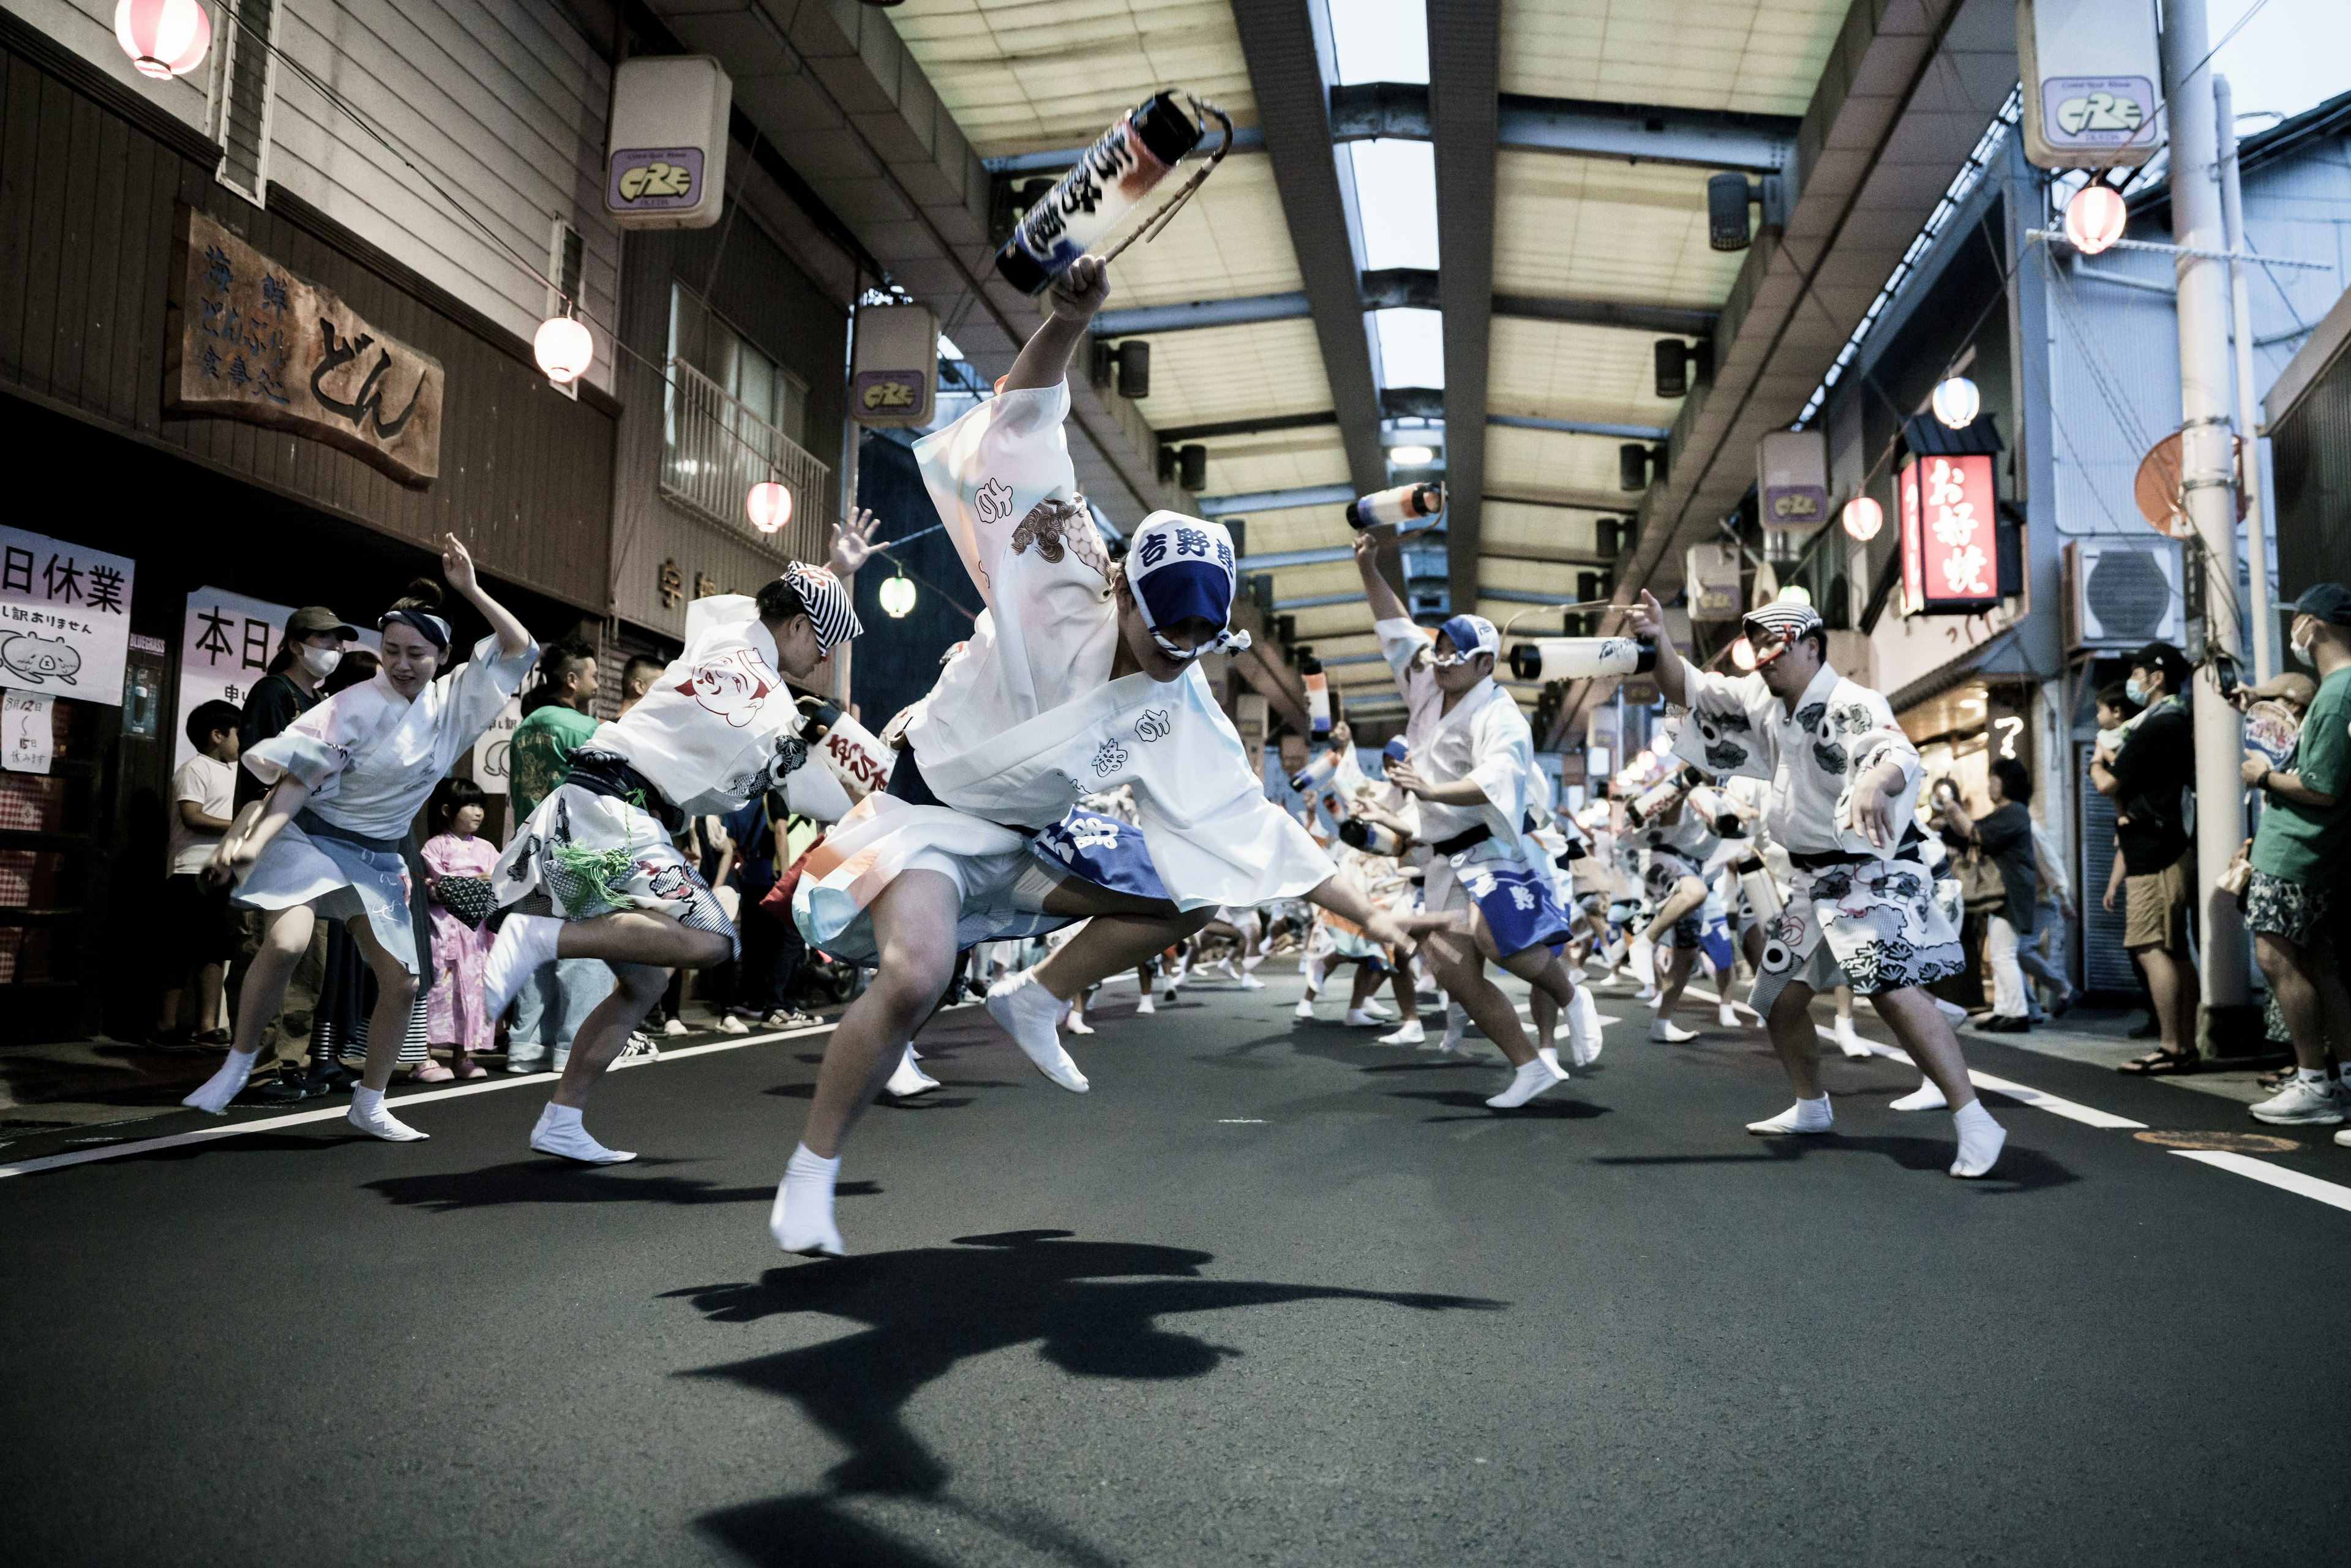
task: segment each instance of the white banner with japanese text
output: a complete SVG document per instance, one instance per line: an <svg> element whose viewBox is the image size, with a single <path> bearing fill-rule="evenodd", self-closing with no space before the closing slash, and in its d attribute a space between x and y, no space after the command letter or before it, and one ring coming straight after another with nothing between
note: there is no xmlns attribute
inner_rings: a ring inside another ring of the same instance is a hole
<svg viewBox="0 0 2351 1568"><path fill-rule="evenodd" d="M255 684L264 675L295 608L204 587L189 594L180 647L179 702L172 731L174 770L195 754L185 732L188 718L201 703L219 699L243 709Z"/></svg>
<svg viewBox="0 0 2351 1568"><path fill-rule="evenodd" d="M121 706L134 564L131 559L0 526L0 686L115 706Z"/></svg>

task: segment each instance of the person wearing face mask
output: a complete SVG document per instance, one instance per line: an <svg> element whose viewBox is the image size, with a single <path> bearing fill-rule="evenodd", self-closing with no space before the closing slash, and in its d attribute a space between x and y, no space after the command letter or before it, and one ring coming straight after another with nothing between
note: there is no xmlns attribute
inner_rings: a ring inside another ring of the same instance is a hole
<svg viewBox="0 0 2351 1568"><path fill-rule="evenodd" d="M2351 997L2342 969L2344 857L2351 849L2351 589L2329 582L2308 589L2291 607L2290 644L2296 657L2315 667L2320 680L2302 723L2289 766L2280 767L2260 751L2249 750L2241 769L2246 786L2262 791L2264 806L2250 857L2252 868L2242 904L2259 964L2284 1018L2296 1062L2295 1074L2271 1098L2250 1107L2255 1119L2274 1124L2333 1124L2344 1122L2351 1097L2342 1073L2351 1060ZM2338 1133L2335 1142L2351 1147L2351 1137Z"/></svg>
<svg viewBox="0 0 2351 1568"><path fill-rule="evenodd" d="M1536 766L1531 728L1513 697L1492 679L1500 636L1490 622L1474 615L1454 615L1431 635L1411 620L1407 607L1377 567L1375 539L1367 532L1357 536L1353 552L1384 657L1407 705L1406 757L1387 766L1387 781L1418 802L1419 835L1431 848L1416 928L1426 931L1428 966L1449 999L1447 1041L1458 1041L1450 1006L1457 1005L1504 1054L1512 1069L1511 1080L1485 1103L1499 1110L1520 1106L1567 1080L1552 1041L1561 1009L1566 1010L1573 1058L1583 1063L1598 1054L1597 1009L1559 960L1571 924L1558 900L1551 859L1534 835L1550 815L1550 792ZM1488 960L1532 986L1531 1010L1539 1037L1531 1042L1508 996L1484 974Z"/></svg>
<svg viewBox="0 0 2351 1568"><path fill-rule="evenodd" d="M444 537L443 576L493 628L463 666L444 675L453 637L438 585L422 579L380 619L381 663L374 679L339 693L242 757L245 767L272 786L256 818L241 821L215 852L210 873L235 883L235 903L266 912L268 932L246 979L236 1017L236 1044L217 1073L183 1103L224 1115L254 1068L262 1025L277 1011L287 977L320 915L342 922L378 980L365 1068L348 1116L354 1126L389 1142L423 1138L383 1108L383 1093L409 1030L422 967L411 896L412 876L401 849L413 819L454 761L492 723L528 672L538 649L519 622L480 585L467 548L452 533Z"/></svg>
<svg viewBox="0 0 2351 1568"><path fill-rule="evenodd" d="M1747 1128L1755 1135L1823 1134L1834 1125L1810 1006L1814 994L1844 983L1869 997L1877 1014L1952 1108L1959 1145L1949 1175L1976 1179L1992 1170L2006 1134L1978 1100L1957 1039L1924 987L1961 971L1965 959L1956 931L1935 900L1934 880L1922 857L1915 809L1924 779L1920 758L1882 695L1839 674L1827 661L1827 631L1811 606L1774 601L1745 615L1741 627L1757 659L1753 673L1734 677L1699 670L1669 648L1663 608L1645 591L1634 630L1659 639L1656 677L1664 699L1692 710L1676 742L1676 756L1715 771L1771 779L1767 831L1786 850L1792 873L1786 905L1769 933L1751 996L1799 1096L1794 1107Z"/></svg>
<svg viewBox="0 0 2351 1568"><path fill-rule="evenodd" d="M883 728L899 751L885 790L867 795L811 852L795 894L794 916L808 942L840 957L878 959L874 978L828 1041L812 1103L769 1218L772 1236L786 1251L842 1252L832 1197L843 1139L951 983L957 950L983 941L1030 936L1085 918L1088 925L1035 967L1008 975L989 988L987 1009L1043 1073L1073 1092L1089 1087L1059 1040L1058 1019L1087 987L1195 934L1218 909L1304 895L1409 948L1409 939L1347 883L1297 823L1265 799L1260 776L1196 663L1209 649L1247 644L1229 626L1236 576L1230 535L1219 524L1161 510L1143 520L1120 567L1108 560L1068 456L1066 366L1110 291L1102 264L1082 257L1053 286L1049 316L1023 348L996 397L914 447L925 486L987 608L929 694ZM1081 798L1132 784L1139 826L1077 809Z"/></svg>
<svg viewBox="0 0 2351 1568"><path fill-rule="evenodd" d="M2195 781L2193 726L2185 693L2191 668L2178 648L2158 641L2134 655L2126 695L2143 707L2108 762L2092 762L2093 785L2116 803L2116 838L2125 863L2125 943L2147 980L2159 1030L2158 1049L2122 1065L2121 1071L2143 1075L2191 1072L2199 1063L2194 1030L2201 992L2190 949L2189 917L2196 882L2195 848L2187 826L2188 798Z"/></svg>

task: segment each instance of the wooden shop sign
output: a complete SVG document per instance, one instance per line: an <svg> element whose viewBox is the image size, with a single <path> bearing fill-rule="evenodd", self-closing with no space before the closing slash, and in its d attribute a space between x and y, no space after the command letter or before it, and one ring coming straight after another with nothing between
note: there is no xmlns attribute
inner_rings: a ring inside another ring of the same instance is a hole
<svg viewBox="0 0 2351 1568"><path fill-rule="evenodd" d="M353 454L404 483L422 486L438 476L444 376L440 361L372 327L333 293L298 277L205 215L183 204L176 216L164 396L169 410L243 419L321 440Z"/></svg>

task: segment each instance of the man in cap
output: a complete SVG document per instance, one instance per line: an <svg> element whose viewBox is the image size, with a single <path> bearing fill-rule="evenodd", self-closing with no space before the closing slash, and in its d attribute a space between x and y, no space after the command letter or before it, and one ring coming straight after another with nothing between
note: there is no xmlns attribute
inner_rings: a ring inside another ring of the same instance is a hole
<svg viewBox="0 0 2351 1568"><path fill-rule="evenodd" d="M1792 872L1789 901L1769 929L1750 1005L1761 1015L1799 1099L1786 1113L1748 1126L1757 1135L1817 1134L1831 1130L1834 1116L1818 1070L1819 1047L1809 1007L1815 992L1845 983L1865 996L1953 1108L1959 1145L1949 1174L1972 1179L1991 1171L2005 1141L2004 1132L1977 1100L1956 1037L1923 987L1960 971L1964 961L1959 938L1935 901L1932 879L1919 853L1915 810L1922 773L1919 757L1881 695L1841 675L1828 664L1825 625L1811 606L1775 601L1745 616L1742 629L1757 660L1753 674L1734 677L1700 670L1669 649L1662 606L1644 591L1637 630L1660 639L1656 674L1663 696L1692 711L1676 743L1676 754L1712 770L1771 779L1767 831L1787 852Z"/></svg>
<svg viewBox="0 0 2351 1568"><path fill-rule="evenodd" d="M2341 1074L2351 1061L2351 997L2342 975L2346 853L2351 851L2351 589L2327 582L2307 590L2290 608L2289 644L2296 657L2315 666L2321 680L2299 730L2290 768L2279 768L2259 752L2249 750L2241 770L2247 787L2262 791L2265 805L2251 853L2252 873L2242 900L2247 927L2255 935L2256 956L2286 1022L2296 1061L2295 1075L2272 1098L2250 1108L2256 1120L2277 1124L2333 1124L2344 1122L2351 1093ZM2337 1133L2335 1142L2351 1147L2351 1134Z"/></svg>
<svg viewBox="0 0 2351 1568"><path fill-rule="evenodd" d="M586 1133L580 1117L590 1091L668 985L666 970L707 968L737 954L737 931L696 868L672 840L689 817L734 811L809 762L802 715L784 677L805 681L828 654L862 631L847 583L870 553L876 519L864 513L836 529L830 569L795 561L757 594L698 600L685 651L621 718L599 725L572 758L566 776L517 830L492 876L495 897L508 911L484 970L487 1016L499 1017L528 977L558 959L595 958L611 966L617 987L580 1023L560 1082L529 1137L533 1150L595 1165L625 1162L635 1155L610 1148Z"/></svg>
<svg viewBox="0 0 2351 1568"><path fill-rule="evenodd" d="M2159 1032L2158 1049L2123 1065L2122 1071L2143 1074L2187 1072L2199 1064L2194 1031L2200 992L2189 943L2189 919L2196 882L2195 848L2187 826L2186 796L2194 787L2194 735L2186 693L2191 667L2179 648L2156 641L2134 654L2126 692L2144 710L2130 722L2111 763L2092 762L2093 785L2116 803L2116 837L2125 862L2126 925L2124 942L2146 977Z"/></svg>
<svg viewBox="0 0 2351 1568"><path fill-rule="evenodd" d="M990 988L987 1009L1043 1073L1073 1092L1089 1086L1058 1038L1058 1019L1086 988L1195 933L1218 908L1303 895L1409 947L1409 938L1346 883L1301 828L1264 797L1260 777L1196 664L1205 652L1248 643L1230 624L1236 570L1230 536L1219 524L1162 510L1134 533L1123 570L1111 565L1067 455L1067 364L1109 291L1102 263L1082 257L1053 285L1048 318L1024 347L997 396L914 447L925 485L986 607L927 695L883 727L899 750L887 789L866 796L809 854L794 898L795 921L812 946L876 965L874 978L829 1039L807 1121L770 1213L770 1232L784 1250L842 1253L832 1200L843 1140L950 985L959 948L1089 922L1038 967L1006 977ZM1079 800L1131 786L1136 823L1076 809Z"/></svg>
<svg viewBox="0 0 2351 1568"><path fill-rule="evenodd" d="M1566 1009L1573 1051L1579 1063L1592 1060L1599 1046L1596 1008L1559 960L1572 921L1559 903L1551 856L1534 838L1550 816L1550 798L1535 766L1531 732L1513 696L1492 680L1500 638L1491 622L1473 614L1452 615L1429 637L1377 568L1375 541L1367 531L1355 540L1355 556L1382 648L1407 706L1406 757L1387 766L1386 778L1418 802L1418 837L1432 847L1423 887L1427 957L1438 985L1503 1052L1514 1070L1510 1082L1485 1103L1497 1110L1520 1106L1567 1080L1551 1041L1560 1009ZM1483 971L1488 959L1531 984L1539 1041L1530 1041L1509 997Z"/></svg>

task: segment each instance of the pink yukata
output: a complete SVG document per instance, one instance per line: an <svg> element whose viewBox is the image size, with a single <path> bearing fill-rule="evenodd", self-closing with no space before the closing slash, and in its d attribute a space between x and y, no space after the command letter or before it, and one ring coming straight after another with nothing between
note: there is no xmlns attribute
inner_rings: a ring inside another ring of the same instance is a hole
<svg viewBox="0 0 2351 1568"><path fill-rule="evenodd" d="M494 1024L485 1012L484 973L494 934L473 927L444 908L436 897L431 901L433 982L426 1004L430 1041L471 1052L486 1052L494 1049ZM500 852L481 836L464 837L445 832L424 841L419 853L434 876L488 877L496 867Z"/></svg>

